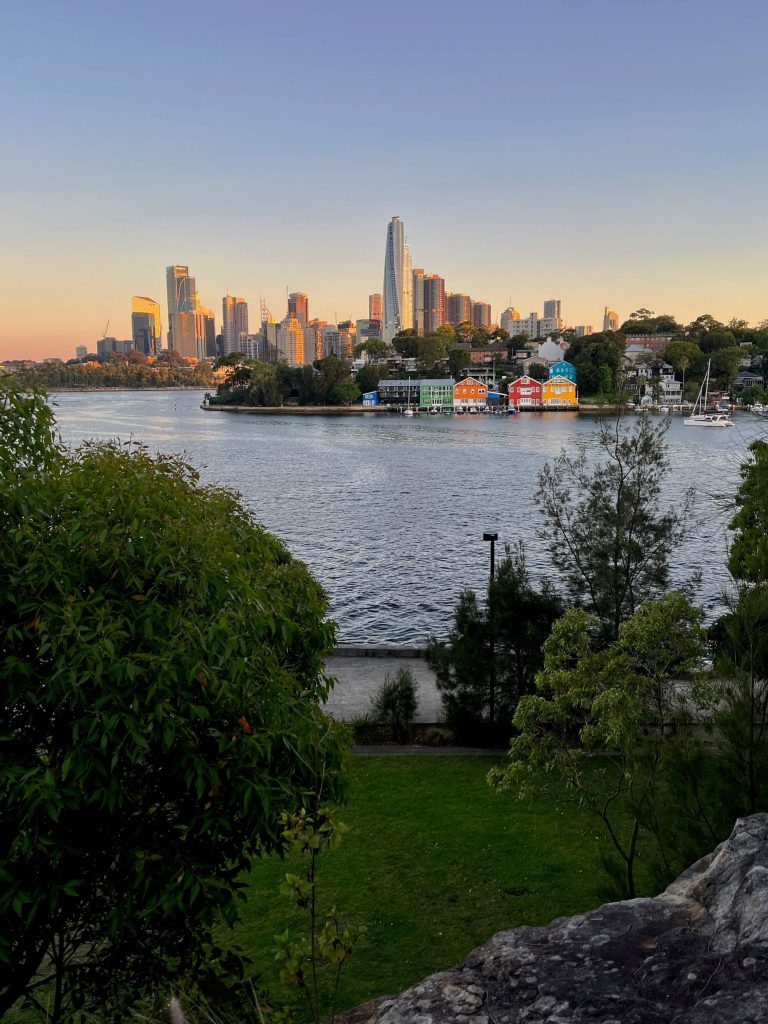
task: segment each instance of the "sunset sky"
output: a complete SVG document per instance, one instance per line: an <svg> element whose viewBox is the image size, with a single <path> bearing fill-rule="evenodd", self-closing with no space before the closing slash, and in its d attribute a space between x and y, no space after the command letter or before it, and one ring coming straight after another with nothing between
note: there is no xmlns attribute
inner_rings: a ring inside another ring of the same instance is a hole
<svg viewBox="0 0 768 1024"><path fill-rule="evenodd" d="M248 298L255 331L261 295L277 318L284 314L286 287L310 293L310 314L327 319L367 316L367 294L381 290L386 223L393 214L404 220L415 266L446 277L446 287L492 303L494 318L510 301L525 315L551 297L561 298L567 322L600 325L606 303L624 316L641 305L688 320L703 312L757 321L767 317L768 126L768 7L757 0L484 0L266 3L259 0L103 2L29 0L5 6L0 41L2 156L0 160L0 358L72 357L78 343L93 349L108 320L110 336L129 337L131 293L158 298L166 326L164 268L170 263L189 263L203 303L221 316L221 298L228 291Z"/></svg>

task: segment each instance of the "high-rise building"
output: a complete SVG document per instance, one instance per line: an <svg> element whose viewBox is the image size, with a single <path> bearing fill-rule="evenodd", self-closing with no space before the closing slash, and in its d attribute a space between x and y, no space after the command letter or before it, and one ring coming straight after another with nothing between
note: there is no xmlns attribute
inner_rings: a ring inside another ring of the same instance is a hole
<svg viewBox="0 0 768 1024"><path fill-rule="evenodd" d="M475 328L484 327L490 328L491 324L491 304L480 301L473 301L471 305L471 320L472 324Z"/></svg>
<svg viewBox="0 0 768 1024"><path fill-rule="evenodd" d="M308 308L308 295L305 293L290 293L288 299L288 318L297 318L304 327L309 323Z"/></svg>
<svg viewBox="0 0 768 1024"><path fill-rule="evenodd" d="M203 360L206 356L206 315L200 308L173 314L173 349L183 356Z"/></svg>
<svg viewBox="0 0 768 1024"><path fill-rule="evenodd" d="M131 296L131 315L133 347L146 355L154 355L162 348L161 334L160 307L157 302L145 296Z"/></svg>
<svg viewBox="0 0 768 1024"><path fill-rule="evenodd" d="M382 311L382 296L379 292L369 295L369 320L376 320L381 321L383 316Z"/></svg>
<svg viewBox="0 0 768 1024"><path fill-rule="evenodd" d="M350 320L340 322L337 324L341 349L341 357L350 360L354 358L354 348L357 341L356 328L355 322Z"/></svg>
<svg viewBox="0 0 768 1024"><path fill-rule="evenodd" d="M405 239L404 226L398 217L393 217L388 226L385 253L383 300L383 340L391 342L395 335L401 331L412 327L413 317L412 292L412 271L410 251Z"/></svg>
<svg viewBox="0 0 768 1024"><path fill-rule="evenodd" d="M510 325L520 320L520 312L514 307L510 306L502 312L500 319L500 328L504 330L512 337L512 332Z"/></svg>
<svg viewBox="0 0 768 1024"><path fill-rule="evenodd" d="M82 359L86 358L88 354L88 350L87 346L81 345L76 347L76 358Z"/></svg>
<svg viewBox="0 0 768 1024"><path fill-rule="evenodd" d="M313 361L314 353L308 353L308 358L305 360L304 327L296 317L287 317L278 325L276 343L280 359L292 366L300 366Z"/></svg>
<svg viewBox="0 0 768 1024"><path fill-rule="evenodd" d="M241 297L228 295L222 299L222 343L223 355L228 355L237 352L244 352L248 334L248 308L246 300Z"/></svg>
<svg viewBox="0 0 768 1024"><path fill-rule="evenodd" d="M619 319L618 315L614 310L607 306L604 308L603 331L616 331L619 327Z"/></svg>
<svg viewBox="0 0 768 1024"><path fill-rule="evenodd" d="M582 337L591 335L593 333L593 329L592 325L579 325L574 327L574 332L576 337Z"/></svg>
<svg viewBox="0 0 768 1024"><path fill-rule="evenodd" d="M203 318L204 351L206 357L215 357L221 353L218 351L214 312L210 309L200 306L199 311Z"/></svg>
<svg viewBox="0 0 768 1024"><path fill-rule="evenodd" d="M360 344L366 341L376 339L381 339L381 332L382 326L380 320L374 320L370 319L359 319L355 322L357 338L357 343Z"/></svg>
<svg viewBox="0 0 768 1024"><path fill-rule="evenodd" d="M424 332L424 291L423 287L424 279L424 270L420 268L412 270L412 293L413 315L413 328L419 336L423 336Z"/></svg>
<svg viewBox="0 0 768 1024"><path fill-rule="evenodd" d="M437 274L425 275L423 282L424 304L424 334L431 334L446 322L445 293L445 280Z"/></svg>
<svg viewBox="0 0 768 1024"><path fill-rule="evenodd" d="M458 293L449 293L446 297L446 318L447 322L456 326L463 322L467 321L471 322L471 299L469 295Z"/></svg>
<svg viewBox="0 0 768 1024"><path fill-rule="evenodd" d="M557 299L551 299L546 301L545 299L543 317L545 319L561 319L561 300Z"/></svg>
<svg viewBox="0 0 768 1024"><path fill-rule="evenodd" d="M188 266L182 265L167 266L166 272L168 323L168 349L176 348L174 333L176 326L174 318L177 314L191 312L197 308L198 304L195 278L190 276Z"/></svg>

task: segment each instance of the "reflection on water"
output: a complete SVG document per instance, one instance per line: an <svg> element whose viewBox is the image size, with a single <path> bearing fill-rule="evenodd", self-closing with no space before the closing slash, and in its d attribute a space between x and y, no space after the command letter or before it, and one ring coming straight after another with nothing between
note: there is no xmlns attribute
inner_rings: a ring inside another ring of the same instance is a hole
<svg viewBox="0 0 768 1024"><path fill-rule="evenodd" d="M558 583L559 572L533 498L541 465L563 450L594 452L592 418L571 413L465 417L265 417L201 411L199 392L58 394L56 413L64 440L73 444L85 438L139 439L154 449L183 452L205 479L237 489L259 521L285 539L294 554L306 561L328 592L342 639L349 642L422 642L429 632L445 633L460 589L484 587L489 557L481 536L485 530L497 530L501 542L525 541L531 573ZM729 496L733 494L749 441L761 431L761 422L742 415L730 430L690 430L674 419L668 434L672 472L664 487L664 500L679 502L689 487L697 489L692 534L671 558L673 580L679 583L702 571L698 599L714 614L728 580L725 566Z"/></svg>

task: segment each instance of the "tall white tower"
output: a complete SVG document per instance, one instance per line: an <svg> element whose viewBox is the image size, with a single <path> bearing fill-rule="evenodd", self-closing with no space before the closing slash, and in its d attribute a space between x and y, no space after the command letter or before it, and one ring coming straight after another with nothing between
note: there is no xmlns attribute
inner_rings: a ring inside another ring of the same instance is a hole
<svg viewBox="0 0 768 1024"><path fill-rule="evenodd" d="M383 340L389 343L400 330L413 328L412 271L410 250L405 240L404 226L398 217L393 217L388 226L385 253L383 300Z"/></svg>

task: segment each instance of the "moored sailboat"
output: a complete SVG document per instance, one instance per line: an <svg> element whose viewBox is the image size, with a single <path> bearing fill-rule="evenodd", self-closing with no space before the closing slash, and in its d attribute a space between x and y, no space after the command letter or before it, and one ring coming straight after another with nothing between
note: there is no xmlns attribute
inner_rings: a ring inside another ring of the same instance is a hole
<svg viewBox="0 0 768 1024"><path fill-rule="evenodd" d="M707 365L706 373L701 385L691 416L684 418L684 426L719 427L727 427L733 425L729 413L720 411L707 412L711 359Z"/></svg>

